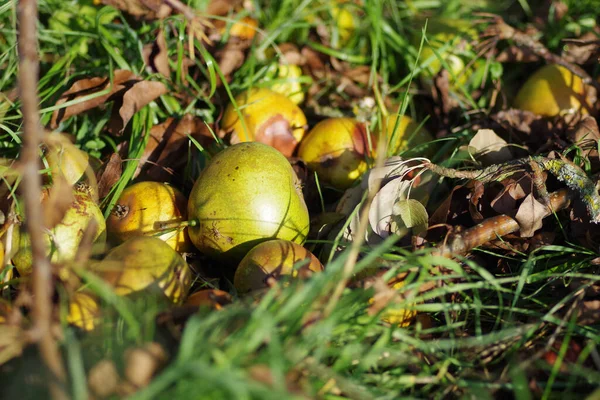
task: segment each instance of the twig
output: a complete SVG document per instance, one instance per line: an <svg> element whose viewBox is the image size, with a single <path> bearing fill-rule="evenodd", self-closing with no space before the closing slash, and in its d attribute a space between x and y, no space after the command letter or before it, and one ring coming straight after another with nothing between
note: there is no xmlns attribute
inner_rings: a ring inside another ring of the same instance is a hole
<svg viewBox="0 0 600 400"><path fill-rule="evenodd" d="M518 222L512 217L504 214L486 219L479 224L460 233L453 236L448 240L437 247L433 254L439 256L451 258L456 256L465 255L474 248L485 244L500 237L516 232L520 229ZM549 195L550 208L554 211L558 211L566 208L570 205L571 197L570 192L566 189L562 189Z"/></svg>
<svg viewBox="0 0 600 400"><path fill-rule="evenodd" d="M37 0L20 0L18 4L19 33L18 46L20 60L18 82L23 114L23 148L21 154L23 173L22 180L26 218L26 227L31 239L32 257L32 291L34 295L33 310L34 327L32 333L32 338L37 341L42 359L54 377L49 380L49 388L53 399L64 399L68 398L62 384L66 378L59 351L51 330L52 302L52 286L51 267L46 255L46 248L42 223L43 219L43 210L40 204L41 194L41 177L38 172L39 166L39 146L41 142L42 129L39 118L37 87L39 67L38 62L37 29Z"/></svg>

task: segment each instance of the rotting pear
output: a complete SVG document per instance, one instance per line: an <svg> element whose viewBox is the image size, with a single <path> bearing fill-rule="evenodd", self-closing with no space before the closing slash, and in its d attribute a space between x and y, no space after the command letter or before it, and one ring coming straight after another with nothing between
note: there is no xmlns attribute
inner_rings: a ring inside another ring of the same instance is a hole
<svg viewBox="0 0 600 400"><path fill-rule="evenodd" d="M257 245L249 251L239 264L234 277L234 286L238 293L243 294L269 287L269 279L279 280L283 276L291 276L295 278L315 272L323 271L323 265L311 252L300 245L286 240L270 240ZM292 268L297 264L300 265L297 269Z"/></svg>
<svg viewBox="0 0 600 400"><path fill-rule="evenodd" d="M236 97L235 101L243 118L244 124L240 118L233 104L229 104L225 111L221 124L223 132L231 134L230 142L234 144L244 142L256 141L274 147L287 157L292 156L297 145L303 137L306 129L307 121L303 111L291 100L287 96L265 88L254 88Z"/></svg>
<svg viewBox="0 0 600 400"><path fill-rule="evenodd" d="M103 248L106 238L106 224L101 210L91 197L89 191L83 186L73 190L74 200L61 221L44 235L51 263L64 263L74 260L84 235L89 225L93 221L96 225L96 230L93 239L93 244L96 249ZM21 276L28 276L31 272L32 260L30 238L24 231L13 233L13 246L18 245L18 249L12 258L13 263Z"/></svg>
<svg viewBox="0 0 600 400"><path fill-rule="evenodd" d="M345 189L351 186L367 169L367 159L372 153L371 146L375 143L369 143L366 130L363 124L353 118L329 118L316 124L301 143L299 148L298 155L307 165L311 170L316 171L319 179L339 189Z"/></svg>
<svg viewBox="0 0 600 400"><path fill-rule="evenodd" d="M200 174L190 194L188 204L188 216L192 224L188 228L189 237L194 245L202 252L214 258L237 264L249 250L257 244L266 240L280 238L303 244L309 231L309 215L296 174L288 161L281 153L266 145L255 142L234 145L217 154Z"/></svg>
<svg viewBox="0 0 600 400"><path fill-rule="evenodd" d="M100 263L94 265L94 271L114 288L116 295L125 296L136 292L153 293L161 293L174 303L180 303L187 294L190 287L192 278L190 269L183 257L163 241L154 237L140 236L131 238L120 245L112 249Z"/></svg>
<svg viewBox="0 0 600 400"><path fill-rule="evenodd" d="M107 228L109 239L121 242L136 236L154 236L164 241L178 252L184 252L189 250L191 246L185 227L170 227L187 220L187 199L180 191L169 185L158 182L145 181L137 183L126 188L122 193L107 220Z"/></svg>

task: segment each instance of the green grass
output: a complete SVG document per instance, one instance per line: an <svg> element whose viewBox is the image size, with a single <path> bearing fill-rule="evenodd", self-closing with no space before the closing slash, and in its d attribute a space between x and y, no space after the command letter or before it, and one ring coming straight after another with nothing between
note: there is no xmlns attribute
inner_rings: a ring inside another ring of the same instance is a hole
<svg viewBox="0 0 600 400"><path fill-rule="evenodd" d="M381 321L387 309L371 316L368 301L376 294L373 288L347 288L330 315L318 319L340 279L347 252L332 256L323 251L326 270L304 282L283 282L256 302L241 298L217 313L201 309L187 321L182 331L167 324L155 325L156 317L166 306L153 298L119 298L99 279L83 273L87 286L103 300L103 321L93 333L85 334L65 324L66 290L58 286L63 325L61 348L68 371L68 390L74 399L87 399L90 391L84 378L98 361L110 358L123 374L126 349L152 341L160 342L171 358L148 386L136 392L131 398L254 399L319 398L327 399L467 398L583 398L597 389L600 381L600 325L578 325L575 319L582 291L600 284L594 261L598 252L578 245L557 227L558 245L509 254L480 249L467 259L450 260L432 256L427 250L413 252L395 245L395 237L374 248L364 247L353 271L387 266L386 279L408 271L404 287L396 290L407 298L386 308L416 309L422 318L403 328ZM402 113L424 122L428 117L422 98L422 78L428 65L436 61L449 68L441 54L455 43L448 43L423 60L421 50L431 39L425 16L472 19L472 11L459 1L366 1L364 7L345 5L356 16L356 34L343 45L329 5L326 1L254 0L251 15L257 19L261 30L241 66L227 82L206 44L195 39L194 77L180 73L187 56L186 20L175 14L162 21L136 21L109 7L94 7L83 13L81 1L41 0L40 7L39 51L42 57L39 90L42 123L49 123L59 95L80 78L111 75L115 69L127 69L147 79L164 81L170 92L136 113L120 138L106 133L112 106L98 108L63 121L57 130L72 134L78 147L99 158L125 145L123 175L102 204L105 215L131 180L151 128L169 118L190 114L203 120L212 127L226 104L244 89L278 82L265 80L279 52L277 45L290 41L351 64L369 66L369 86L376 84L383 97L390 98ZM491 101L488 94L475 99L471 95L483 81L483 72L452 90L463 110L454 119L452 134L443 139L436 159L455 166L459 146L467 144L474 133L468 126L474 109L486 114ZM16 86L18 58L16 47L16 0L0 4L0 91L6 94ZM10 373L0 378L2 392L20 398L44 397L44 382L25 383L41 366L33 347L22 357L12 361ZM597 14L594 2L574 2L566 18L548 24L543 41L553 50L577 29L590 29L590 15ZM22 144L20 103L17 97L11 103L0 103L0 155L8 160L17 157ZM142 54L143 45L153 42L157 28L165 31L172 73L170 80L147 71ZM534 5L524 1L511 4L482 2L478 9L506 13L506 20L526 24ZM211 154L199 142L190 142L184 189L186 193ZM332 96L348 97L332 81L301 78L305 89L312 83L320 85L325 106ZM319 42L313 27L322 22L332 37L332 46ZM572 339L583 348L576 361L565 364ZM492 61L487 82L502 80L502 66ZM367 120L374 129L381 123L381 109ZM7 281L0 286L5 300L14 296ZM548 350L557 354L554 366L543 359ZM422 293L415 291L425 283L435 283L432 290ZM269 369L268 378L256 379L258 368ZM474 59L474 51L466 51L466 63ZM233 22L245 14L220 18ZM315 122L319 110L312 110L310 124ZM436 266L446 267L447 274L436 273ZM195 287L211 284L198 278ZM189 2L200 8L206 1ZM226 36L214 46L225 46Z"/></svg>

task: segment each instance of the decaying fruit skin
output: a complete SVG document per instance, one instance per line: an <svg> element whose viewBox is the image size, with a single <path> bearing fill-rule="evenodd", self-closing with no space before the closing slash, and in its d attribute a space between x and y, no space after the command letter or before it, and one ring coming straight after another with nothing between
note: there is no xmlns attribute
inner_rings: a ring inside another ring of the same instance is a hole
<svg viewBox="0 0 600 400"><path fill-rule="evenodd" d="M351 186L367 169L366 159L371 155L370 145L364 125L353 118L330 118L317 123L300 144L298 155L308 166L312 170L317 172L319 179L339 189L345 189Z"/></svg>
<svg viewBox="0 0 600 400"><path fill-rule="evenodd" d="M52 263L62 263L74 260L88 225L93 221L97 224L96 232L93 241L94 246L99 248L104 246L106 239L106 224L102 212L99 207L92 199L88 190L75 189L73 193L74 200L71 206L66 212L62 220L44 236L46 241ZM22 277L31 274L31 250L29 236L22 232L13 238L13 244L18 243L18 250L12 259L13 263Z"/></svg>
<svg viewBox="0 0 600 400"><path fill-rule="evenodd" d="M230 294L224 291L217 289L205 289L196 292L190 295L186 300L183 305L193 307L207 307L216 310L220 310L224 306L233 302L232 298Z"/></svg>
<svg viewBox="0 0 600 400"><path fill-rule="evenodd" d="M388 115L386 122L387 137L389 149L387 153L395 155L399 153L413 148L416 146L423 145L434 140L433 136L423 127L419 127L419 124L411 118L407 116L403 116L398 123L398 114ZM422 149L421 154L430 154L432 149L428 147ZM395 137L393 137L395 127L397 129ZM395 143L390 143L392 139Z"/></svg>
<svg viewBox="0 0 600 400"><path fill-rule="evenodd" d="M287 157L291 157L297 145L304 136L307 123L304 113L294 102L284 95L265 88L254 88L236 97L235 101L239 107L247 128L247 133L233 105L229 104L225 111L221 125L224 132L231 132L230 140L232 144L243 142L256 141L274 147Z"/></svg>
<svg viewBox="0 0 600 400"><path fill-rule="evenodd" d="M299 275L323 271L323 266L317 258L309 251L303 247L295 243L284 240L271 240L262 243L252 248L239 264L234 277L234 285L239 294L243 294L269 287L269 279L277 280L282 276L291 275L295 277ZM295 270L293 268L295 264L304 261L305 264Z"/></svg>
<svg viewBox="0 0 600 400"><path fill-rule="evenodd" d="M191 285L191 272L185 260L179 254L163 241L154 237L140 236L129 239L122 244L111 250L101 262L94 266L94 270L107 282L112 286L116 295L125 296L139 291L161 293L174 303L180 303L186 295Z"/></svg>
<svg viewBox="0 0 600 400"><path fill-rule="evenodd" d="M178 228L164 229L165 224L175 225L187 220L187 199L180 191L164 183L147 181L134 184L124 190L107 220L107 229L109 238L121 242L136 236L154 236L164 241L178 252L184 252L189 250L191 245L185 228Z"/></svg>
<svg viewBox="0 0 600 400"><path fill-rule="evenodd" d="M193 244L202 252L214 258L237 264L252 247L261 242L277 238L290 240L300 244L304 242L309 230L309 215L297 177L288 161L281 153L266 145L256 142L250 142L231 146L215 156L196 181L189 197L188 208L188 216L191 221L197 221L197 225L188 227L189 236Z"/></svg>
<svg viewBox="0 0 600 400"><path fill-rule="evenodd" d="M586 99L586 88L581 78L575 75L564 67L555 64L551 64L543 67L534 73L524 84L519 91L514 102L514 107L523 110L532 112L539 115L551 117L561 114L572 113L580 111L585 114L589 113L590 106Z"/></svg>

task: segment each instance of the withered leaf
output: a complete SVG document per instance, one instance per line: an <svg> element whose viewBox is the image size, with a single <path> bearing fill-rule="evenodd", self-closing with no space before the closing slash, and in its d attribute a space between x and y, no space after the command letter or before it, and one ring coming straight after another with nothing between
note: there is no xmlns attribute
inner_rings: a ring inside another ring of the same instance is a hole
<svg viewBox="0 0 600 400"><path fill-rule="evenodd" d="M520 228L520 237L532 237L535 231L541 228L543 224L543 218L549 215L551 212L548 207L536 200L532 194L529 194L523 201L518 210L515 219L518 223Z"/></svg>
<svg viewBox="0 0 600 400"><path fill-rule="evenodd" d="M480 129L469 143L469 149L473 149L475 154L483 163L485 165L499 164L514 159L508 147L508 143L500 137L491 129Z"/></svg>
<svg viewBox="0 0 600 400"><path fill-rule="evenodd" d="M117 153L113 153L108 161L105 165L103 169L99 172L97 176L98 186L98 195L100 199L104 198L108 194L115 183L120 179L122 172L122 161L120 155Z"/></svg>
<svg viewBox="0 0 600 400"><path fill-rule="evenodd" d="M141 81L136 83L128 90L124 93L121 108L120 106L119 113L121 119L120 123L121 127L117 133L121 133L133 115L139 111L143 107L167 92L167 88L162 82L148 81Z"/></svg>
<svg viewBox="0 0 600 400"><path fill-rule="evenodd" d="M110 100L122 100L119 109L119 115L121 120L117 122L117 132L121 132L135 112L161 95L167 92L165 85L159 82L145 81L135 75L131 71L121 70L116 70L111 84L110 79L102 77L83 79L76 82L57 100L57 105L108 89L108 93L54 111L50 125L53 129L63 120L99 106Z"/></svg>
<svg viewBox="0 0 600 400"><path fill-rule="evenodd" d="M55 175L53 178L53 183L46 193L46 196L43 201L44 209L44 227L51 229L61 222L67 211L71 206L74 200L73 189L63 176Z"/></svg>
<svg viewBox="0 0 600 400"><path fill-rule="evenodd" d="M378 235L382 238L386 238L392 234L392 223L395 215L394 210L394 205L400 200L406 198L407 192L411 185L410 181L404 181L400 179L394 179L381 188L374 197L369 210L369 220L370 226L374 233Z"/></svg>
<svg viewBox="0 0 600 400"><path fill-rule="evenodd" d="M580 325L594 325L600 323L600 300L591 300L587 301L584 301L582 305L578 309L578 314L577 323Z"/></svg>
<svg viewBox="0 0 600 400"><path fill-rule="evenodd" d="M144 46L143 51L143 56L146 63L151 71L159 73L168 79L170 76L170 71L168 53L164 32L161 28L154 43Z"/></svg>
<svg viewBox="0 0 600 400"><path fill-rule="evenodd" d="M1 365L13 358L18 357L22 352L26 344L26 337L27 337L19 326L4 324L0 324L0 365Z"/></svg>
<svg viewBox="0 0 600 400"><path fill-rule="evenodd" d="M121 10L137 18L141 18L149 20L156 19L162 19L166 17L171 13L172 9L168 6L164 0L102 0L103 4L109 5Z"/></svg>

